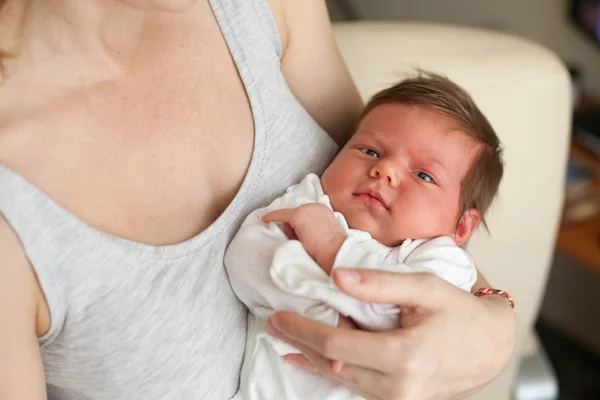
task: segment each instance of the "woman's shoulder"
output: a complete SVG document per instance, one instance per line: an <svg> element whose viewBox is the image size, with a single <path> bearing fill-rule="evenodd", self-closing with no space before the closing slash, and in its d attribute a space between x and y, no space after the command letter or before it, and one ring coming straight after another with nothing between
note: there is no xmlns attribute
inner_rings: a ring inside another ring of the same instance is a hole
<svg viewBox="0 0 600 400"><path fill-rule="evenodd" d="M53 120L48 119L48 111L56 104L51 97L47 97L43 87L33 87L23 83L8 81L0 84L0 164L7 165L21 173L26 169L34 168L30 161L33 156L35 150L39 150L40 155L43 151L40 144L38 149L32 147L32 143L37 143L31 139L40 133L44 134L55 125Z"/></svg>
<svg viewBox="0 0 600 400"><path fill-rule="evenodd" d="M363 106L362 101L338 50L324 0L267 0L280 34L282 51L281 70L292 92L307 111L338 143L343 143L352 132Z"/></svg>
<svg viewBox="0 0 600 400"><path fill-rule="evenodd" d="M274 20L276 25L279 32L282 52L282 54L286 52L288 41L288 28L286 18L286 10L290 11L289 10L289 3L292 3L288 0L267 0L270 9Z"/></svg>

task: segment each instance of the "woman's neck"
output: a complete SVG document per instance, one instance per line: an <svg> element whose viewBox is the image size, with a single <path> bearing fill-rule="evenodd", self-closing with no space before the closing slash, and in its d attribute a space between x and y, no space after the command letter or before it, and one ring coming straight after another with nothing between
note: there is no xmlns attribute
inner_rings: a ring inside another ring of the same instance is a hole
<svg viewBox="0 0 600 400"><path fill-rule="evenodd" d="M59 82L61 71L67 81L75 82L73 74L81 74L78 81L101 81L125 74L158 55L171 45L177 32L194 21L193 7L185 12L146 11L134 8L120 1L108 0L7 0L0 18L2 47L15 56L6 60L8 75L13 71L33 75L47 82Z"/></svg>

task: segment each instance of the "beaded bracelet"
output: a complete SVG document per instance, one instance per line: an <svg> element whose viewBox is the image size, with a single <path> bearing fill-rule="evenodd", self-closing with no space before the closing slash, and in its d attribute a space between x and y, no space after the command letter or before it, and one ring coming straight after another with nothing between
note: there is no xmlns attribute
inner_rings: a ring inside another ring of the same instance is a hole
<svg viewBox="0 0 600 400"><path fill-rule="evenodd" d="M481 288L474 293L472 294L476 297L479 297L484 296L490 294L495 294L500 296L504 298L509 304L516 313L515 306L515 304L513 298L505 291L497 289L489 288Z"/></svg>

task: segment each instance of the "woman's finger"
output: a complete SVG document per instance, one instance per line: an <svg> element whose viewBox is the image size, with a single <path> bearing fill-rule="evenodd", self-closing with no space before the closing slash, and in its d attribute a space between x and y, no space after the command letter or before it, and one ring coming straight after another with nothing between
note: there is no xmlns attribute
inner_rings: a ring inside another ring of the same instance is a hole
<svg viewBox="0 0 600 400"><path fill-rule="evenodd" d="M389 375L370 369L349 364L347 364L343 371L327 375L326 377L337 384L341 384L347 387L352 391L366 398L375 400L395 398L393 383Z"/></svg>
<svg viewBox="0 0 600 400"><path fill-rule="evenodd" d="M346 268L337 268L333 273L334 281L343 291L365 302L396 304L402 307L422 307L431 310L437 309L445 303L441 300L450 284L435 275L428 273L410 273L388 272L373 270Z"/></svg>
<svg viewBox="0 0 600 400"><path fill-rule="evenodd" d="M347 317L340 315L337 326L338 328L347 329L358 329L358 326L354 322L354 321ZM331 368L334 373L337 373L343 370L344 362L337 360L331 360Z"/></svg>
<svg viewBox="0 0 600 400"><path fill-rule="evenodd" d="M348 329L358 329L358 327L355 322L351 319L342 315L340 315L338 321L337 327L339 328Z"/></svg>
<svg viewBox="0 0 600 400"><path fill-rule="evenodd" d="M265 326L266 331L281 340L298 348L295 344L300 344L305 348L309 348L327 359L358 365L382 371L392 371L401 361L402 354L410 354L409 341L401 330L392 333L384 332L376 333L358 330L333 327L290 312L279 312L274 315ZM387 357L390 353L399 355L393 359ZM386 357L375 357L377 354L386 355Z"/></svg>
<svg viewBox="0 0 600 400"><path fill-rule="evenodd" d="M315 365L313 364L302 354L292 353L294 354L288 354L284 356L285 361L290 364L303 369L308 372L312 373L317 374L319 373Z"/></svg>
<svg viewBox="0 0 600 400"><path fill-rule="evenodd" d="M345 386L355 393L367 399L377 400L390 397L380 397L379 394L389 392L391 395L394 388L390 386L392 382L386 374L366 368L347 364L342 372L334 372L329 369L328 360L317 353L313 350L301 344L297 343L297 348L304 354L292 354L285 356L286 361L291 364L301 368L308 372L318 374L337 384L340 384Z"/></svg>
<svg viewBox="0 0 600 400"><path fill-rule="evenodd" d="M306 370L310 372L317 373L317 369L304 355L295 353L293 354L289 354L284 357L287 361ZM357 325L350 319L344 316L340 316L338 324L338 328L347 329L358 329ZM344 363L338 360L331 360L331 369L334 373L338 373L343 369Z"/></svg>

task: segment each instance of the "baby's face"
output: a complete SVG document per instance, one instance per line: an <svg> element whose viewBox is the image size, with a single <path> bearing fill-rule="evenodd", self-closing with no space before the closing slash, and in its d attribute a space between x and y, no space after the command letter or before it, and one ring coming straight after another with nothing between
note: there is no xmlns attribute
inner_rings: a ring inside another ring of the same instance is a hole
<svg viewBox="0 0 600 400"><path fill-rule="evenodd" d="M457 222L461 184L481 147L475 140L459 130L456 121L432 109L403 104L383 104L372 110L363 120L354 135L323 174L322 183L324 190L330 197L333 209L342 213L351 228L367 231L378 241L389 246L398 246L405 238L424 239L445 235L452 236Z"/></svg>

